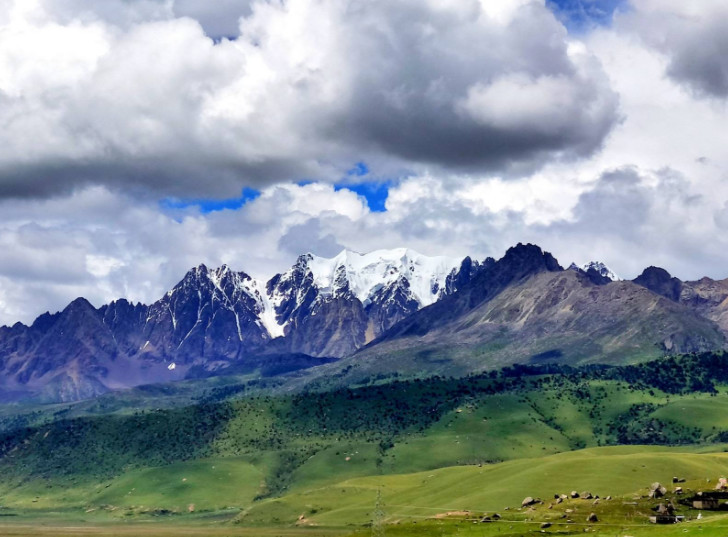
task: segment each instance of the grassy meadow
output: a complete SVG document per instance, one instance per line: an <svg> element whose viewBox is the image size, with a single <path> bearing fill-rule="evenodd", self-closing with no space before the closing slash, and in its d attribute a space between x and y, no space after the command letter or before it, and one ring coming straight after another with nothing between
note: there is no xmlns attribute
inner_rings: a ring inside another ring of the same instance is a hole
<svg viewBox="0 0 728 537"><path fill-rule="evenodd" d="M0 438L0 536L56 528L59 534L97 534L180 535L366 535L374 518L389 535L526 535L548 522L548 533L576 533L590 528L606 535L639 535L668 529L645 526L650 507L644 498L652 481L670 485L673 476L681 476L690 490L709 489L719 476L728 476L728 417L728 387L714 355L667 358L659 365L553 371L540 368L516 368L460 379L438 377L388 382L331 391L286 395L246 394L232 387L200 393L194 406L131 409L123 403L108 413L72 408L32 409L34 419L14 428L7 426L14 416L4 408L5 429ZM615 498L610 502L519 509L526 495L548 500L575 489ZM684 524L680 530L718 532L723 518L706 513L704 519ZM504 519L488 525L477 522L484 514L496 512ZM596 512L601 522L586 526L587 510ZM573 523L560 519L566 508L573 509Z"/></svg>

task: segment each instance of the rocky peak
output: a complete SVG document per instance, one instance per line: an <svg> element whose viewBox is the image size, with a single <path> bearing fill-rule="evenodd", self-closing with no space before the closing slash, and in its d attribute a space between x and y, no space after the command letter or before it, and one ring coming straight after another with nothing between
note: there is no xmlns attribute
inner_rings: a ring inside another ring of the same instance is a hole
<svg viewBox="0 0 728 537"><path fill-rule="evenodd" d="M78 297L71 302L63 311L65 312L72 311L82 311L90 309L95 310L92 304L86 299L82 297Z"/></svg>
<svg viewBox="0 0 728 537"><path fill-rule="evenodd" d="M31 329L39 331L45 331L51 328L52 326L57 320L60 314L59 313L53 314L46 312L35 319L31 326Z"/></svg>
<svg viewBox="0 0 728 537"><path fill-rule="evenodd" d="M458 268L452 270L447 278L443 294L450 295L466 286L479 272L491 268L495 263L495 259L491 257L486 258L482 263L473 260L468 255L462 262Z"/></svg>
<svg viewBox="0 0 728 537"><path fill-rule="evenodd" d="M543 251L539 246L530 243L526 244L518 243L517 245L508 249L502 259L497 262L501 269L510 269L515 280L516 279L541 272L546 271L554 272L564 270L550 252Z"/></svg>
<svg viewBox="0 0 728 537"><path fill-rule="evenodd" d="M173 287L166 295L170 296L181 290L188 288L197 288L202 283L209 281L209 269L205 264L201 264L189 270L178 284Z"/></svg>
<svg viewBox="0 0 728 537"><path fill-rule="evenodd" d="M682 282L677 278L673 277L664 269L659 267L651 266L643 271L641 275L634 279L633 282L667 298L676 302L679 301L682 288Z"/></svg>

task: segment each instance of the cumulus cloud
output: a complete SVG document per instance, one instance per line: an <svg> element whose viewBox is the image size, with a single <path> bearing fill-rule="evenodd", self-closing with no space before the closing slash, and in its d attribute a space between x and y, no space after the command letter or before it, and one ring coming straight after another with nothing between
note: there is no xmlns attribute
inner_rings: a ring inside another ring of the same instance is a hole
<svg viewBox="0 0 728 537"><path fill-rule="evenodd" d="M721 101L722 40L713 26L723 24L721 1L636 0L609 25L570 35L540 0L404 0L400 2L314 0L223 2L215 8L178 0L0 0L0 323L27 321L46 310L58 310L80 294L98 305L118 297L155 301L193 266L226 264L262 278L287 268L305 251L330 256L345 247L360 251L407 246L429 255L498 257L515 242L534 242L553 252L563 264L600 258L625 277L635 277L646 265L660 264L681 278L728 276L728 155L724 150L728 110ZM256 186L262 193L239 209L203 213L195 205L159 203L159 199L239 196L242 186ZM330 183L389 179L385 212L371 212L364 198ZM346 174L358 161L367 164L364 178ZM702 31L706 46L696 50Z"/></svg>
<svg viewBox="0 0 728 537"><path fill-rule="evenodd" d="M214 267L224 263L263 279L290 267L298 255L307 251L331 257L344 248L360 251L407 246L428 255L500 257L507 248L520 241L533 242L554 253L563 264L601 258L622 276L635 277L646 265L659 264L682 278L725 277L728 263L728 240L720 227L725 224L725 203L719 198L702 195L682 174L669 168L654 170L631 166L603 171L588 184L560 179L542 175L514 182L471 176L414 175L391 187L386 212L370 212L364 199L350 191L323 184L270 186L238 210L225 210L204 214L194 207L169 209L97 186L45 201L0 201L0 249L0 323L28 322L43 311L60 309L77 296L87 296L96 306L120 297L148 303L159 298L191 268L202 262Z"/></svg>
<svg viewBox="0 0 728 537"><path fill-rule="evenodd" d="M90 21L100 21L120 27L127 28L133 24L179 17L189 17L198 21L209 36L215 38L238 36L240 18L250 14L252 0L217 0L213 2L200 2L196 0L105 0L101 2L88 2L84 0L42 0L42 8L54 18L65 24L75 20Z"/></svg>
<svg viewBox="0 0 728 537"><path fill-rule="evenodd" d="M84 296L97 305L122 297L147 303L157 300L192 267L202 263L214 266L226 264L264 279L292 264L299 254L311 250L327 255L337 248L330 227L350 227L369 214L365 200L349 190L336 191L329 184L270 186L240 211L226 210L204 215L194 208L164 211L154 202L145 201L101 187L90 187L68 195L45 200L5 200L0 203L0 301L0 323L28 322L44 311L61 309L76 296Z"/></svg>
<svg viewBox="0 0 728 537"><path fill-rule="evenodd" d="M582 158L598 149L615 121L616 98L598 64L585 48L572 46L564 27L539 0L344 2L331 0L233 1L204 9L199 2L142 0L87 3L74 0L7 0L0 26L0 196L43 196L67 192L79 186L101 184L116 188L176 196L233 196L242 188L304 178L336 181L355 163L365 159L381 175L416 171L426 165L442 169L470 169L511 172L535 169L550 161ZM212 40L209 35L230 34L229 20L237 21L233 39Z"/></svg>
<svg viewBox="0 0 728 537"><path fill-rule="evenodd" d="M635 0L635 9L623 16L621 23L639 35L651 45L662 52L667 58L666 75L683 84L698 95L724 99L728 96L728 5L720 0L702 0L694 2L681 2L674 0L657 1L653 0Z"/></svg>

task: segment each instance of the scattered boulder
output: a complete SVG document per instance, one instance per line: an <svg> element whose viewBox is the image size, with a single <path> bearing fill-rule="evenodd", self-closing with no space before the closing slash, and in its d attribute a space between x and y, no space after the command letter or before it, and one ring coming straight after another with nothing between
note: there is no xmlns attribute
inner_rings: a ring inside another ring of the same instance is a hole
<svg viewBox="0 0 728 537"><path fill-rule="evenodd" d="M587 522L593 523L594 522L598 522L598 518L596 514L595 513L591 513L587 518Z"/></svg>
<svg viewBox="0 0 728 537"><path fill-rule="evenodd" d="M724 490L728 489L728 479L727 479L723 477L719 478L718 482L715 487L715 490Z"/></svg>
<svg viewBox="0 0 728 537"><path fill-rule="evenodd" d="M570 496L572 498L579 498L579 493L576 491L571 491Z"/></svg>
<svg viewBox="0 0 728 537"><path fill-rule="evenodd" d="M609 495L604 499L607 501L613 500L612 499L611 495Z"/></svg>
<svg viewBox="0 0 728 537"><path fill-rule="evenodd" d="M597 505L599 504L599 500L598 498L594 500L593 505Z"/></svg>
<svg viewBox="0 0 728 537"><path fill-rule="evenodd" d="M675 510L675 506L670 503L666 504L661 502L657 507L654 507L651 509L661 515L673 515Z"/></svg>
<svg viewBox="0 0 728 537"><path fill-rule="evenodd" d="M581 498L588 500L593 498L593 496L590 492L586 491L581 493Z"/></svg>
<svg viewBox="0 0 728 537"><path fill-rule="evenodd" d="M679 495L683 494L683 488L680 486L676 486L674 490L674 493Z"/></svg>
<svg viewBox="0 0 728 537"><path fill-rule="evenodd" d="M526 497L522 502L522 507L527 507L535 504L539 502L540 501L532 497Z"/></svg>
<svg viewBox="0 0 728 537"><path fill-rule="evenodd" d="M480 521L482 523L489 523L493 521L492 517L488 516L484 516Z"/></svg>
<svg viewBox="0 0 728 537"><path fill-rule="evenodd" d="M558 497L555 501L556 504L561 504L563 501L564 500L560 497Z"/></svg>
<svg viewBox="0 0 728 537"><path fill-rule="evenodd" d="M502 518L501 517L498 513L494 513L492 516L492 517L494 520L498 520Z"/></svg>
<svg viewBox="0 0 728 537"><path fill-rule="evenodd" d="M541 529L546 529L550 527L551 527L551 523L548 522L544 522L540 525Z"/></svg>
<svg viewBox="0 0 728 537"><path fill-rule="evenodd" d="M667 489L658 482L654 482L650 487L649 498L658 498L663 497L667 493Z"/></svg>
<svg viewBox="0 0 728 537"><path fill-rule="evenodd" d="M564 500L568 499L568 495L564 494L561 494L559 497L563 500Z"/></svg>

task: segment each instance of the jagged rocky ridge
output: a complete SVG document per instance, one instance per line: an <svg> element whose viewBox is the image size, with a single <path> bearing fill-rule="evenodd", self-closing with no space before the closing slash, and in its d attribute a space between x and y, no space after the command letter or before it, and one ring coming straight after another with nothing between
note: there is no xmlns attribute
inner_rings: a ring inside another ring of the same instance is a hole
<svg viewBox="0 0 728 537"><path fill-rule="evenodd" d="M274 374L309 367L352 353L405 317L466 284L481 265L470 260L423 256L411 250L398 249L362 255L346 251L330 260L308 254L301 256L290 270L264 283L224 266L213 270L201 265L189 271L182 280L160 300L148 306L121 299L97 309L81 297L59 313L41 315L30 327L21 324L0 328L0 384L6 399L31 393L50 399L68 400L90 397L108 390L156 382L163 382L230 371Z"/></svg>
<svg viewBox="0 0 728 537"><path fill-rule="evenodd" d="M574 365L588 363L621 364L651 359L666 354L725 348L728 327L728 281L681 282L679 300L675 296L671 276L638 278L634 281L610 281L592 267L564 271L553 256L534 245L519 245L508 250L503 258L487 266L459 291L409 316L353 356L311 372L306 382L322 383L326 386L366 382L389 375L415 376L426 370L429 374L462 375L518 363L557 363ZM645 287L645 281L653 283L653 289Z"/></svg>
<svg viewBox="0 0 728 537"><path fill-rule="evenodd" d="M160 300L148 306L119 300L97 309L80 297L59 313L42 315L32 324L0 328L0 392L6 401L31 395L52 401L88 398L112 389L233 372L267 376L309 368L343 358L340 362L317 368L311 377L336 373L341 382L357 382L361 377L396 372L461 374L518 362L623 362L650 358L663 353L723 348L728 327L728 281L681 282L662 269L650 268L632 282L619 280L604 264L595 262L565 271L553 257L536 246L519 244L498 261L426 257L406 249L380 251L364 255L345 251L330 260L307 254L300 257L291 269L263 283L225 266L215 269L197 266Z"/></svg>

